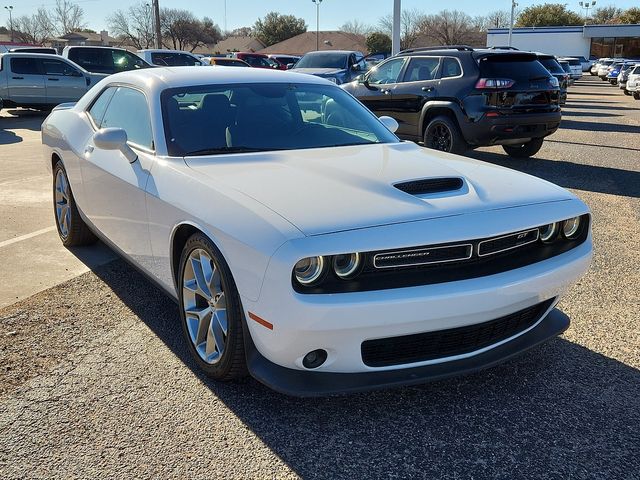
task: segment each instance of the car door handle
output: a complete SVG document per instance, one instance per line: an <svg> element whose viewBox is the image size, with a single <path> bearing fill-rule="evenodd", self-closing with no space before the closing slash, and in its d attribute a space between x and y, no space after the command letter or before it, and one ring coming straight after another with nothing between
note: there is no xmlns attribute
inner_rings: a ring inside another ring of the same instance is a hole
<svg viewBox="0 0 640 480"><path fill-rule="evenodd" d="M383 89L382 91L381 89L381 93L386 94L384 95L389 95L391 92L392 91Z"/></svg>
<svg viewBox="0 0 640 480"><path fill-rule="evenodd" d="M430 92L433 91L434 88L431 86L424 86L423 88L422 86L422 91L426 92Z"/></svg>
<svg viewBox="0 0 640 480"><path fill-rule="evenodd" d="M59 81L59 79L57 78L48 78L49 81Z"/></svg>
<svg viewBox="0 0 640 480"><path fill-rule="evenodd" d="M21 80L25 78L23 77L17 76L13 76L12 79Z"/></svg>
<svg viewBox="0 0 640 480"><path fill-rule="evenodd" d="M91 154L94 150L95 147L91 145L87 145L84 151L86 155L87 154Z"/></svg>

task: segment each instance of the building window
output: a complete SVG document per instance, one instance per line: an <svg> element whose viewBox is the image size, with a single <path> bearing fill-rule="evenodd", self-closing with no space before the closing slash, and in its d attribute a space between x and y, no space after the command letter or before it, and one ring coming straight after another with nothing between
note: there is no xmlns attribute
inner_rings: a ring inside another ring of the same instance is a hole
<svg viewBox="0 0 640 480"><path fill-rule="evenodd" d="M591 44L590 55L599 58L605 57L632 58L640 58L640 37L595 37L591 39Z"/></svg>

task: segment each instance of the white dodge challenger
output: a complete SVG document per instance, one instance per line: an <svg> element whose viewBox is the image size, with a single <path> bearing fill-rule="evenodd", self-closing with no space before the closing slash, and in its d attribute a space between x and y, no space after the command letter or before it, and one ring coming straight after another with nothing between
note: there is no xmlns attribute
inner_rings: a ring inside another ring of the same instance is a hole
<svg viewBox="0 0 640 480"><path fill-rule="evenodd" d="M65 246L89 244L100 238L160 286L179 303L182 329L190 351L205 374L222 381L248 374L280 392L306 397L420 383L491 366L562 333L569 325L568 317L554 308L562 293L588 269L592 254L589 208L568 191L545 181L515 171L401 142L392 132L398 125L391 117L378 119L352 96L324 79L294 73L253 69L181 67L148 69L111 75L92 88L78 103L57 106L41 127L45 161L52 174L54 211L60 237Z"/></svg>

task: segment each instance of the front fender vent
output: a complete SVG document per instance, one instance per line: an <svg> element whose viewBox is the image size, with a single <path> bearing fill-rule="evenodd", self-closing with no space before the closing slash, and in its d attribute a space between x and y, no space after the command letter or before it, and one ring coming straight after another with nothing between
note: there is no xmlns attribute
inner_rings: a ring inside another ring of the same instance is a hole
<svg viewBox="0 0 640 480"><path fill-rule="evenodd" d="M404 192L413 195L418 195L438 193L458 190L462 188L463 184L463 180L461 178L453 177L448 178L434 178L430 179L414 180L395 184L394 186Z"/></svg>

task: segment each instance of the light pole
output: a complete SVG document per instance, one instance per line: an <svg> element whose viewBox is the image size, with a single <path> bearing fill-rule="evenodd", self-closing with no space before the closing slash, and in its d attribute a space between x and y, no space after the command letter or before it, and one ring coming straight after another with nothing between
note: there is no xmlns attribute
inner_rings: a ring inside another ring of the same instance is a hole
<svg viewBox="0 0 640 480"><path fill-rule="evenodd" d="M596 5L596 1L594 0L590 2L588 1L584 2L582 1L579 2L579 6L585 10L585 25L587 24L588 18L589 9L595 6Z"/></svg>
<svg viewBox="0 0 640 480"><path fill-rule="evenodd" d="M312 0L313 3L316 4L317 15L316 36L316 51L319 50L319 12L320 4L321 4L323 0Z"/></svg>
<svg viewBox="0 0 640 480"><path fill-rule="evenodd" d="M12 11L14 7L11 5L7 6L4 6L5 9L8 10L10 19L10 32L11 42L15 41L14 40L14 34L12 20Z"/></svg>
<svg viewBox="0 0 640 480"><path fill-rule="evenodd" d="M392 55L396 55L400 51L401 45L401 37L400 33L401 21L401 0L394 0L393 12L392 33Z"/></svg>
<svg viewBox="0 0 640 480"><path fill-rule="evenodd" d="M518 5L515 0L512 0L511 9L510 24L508 42L508 46L511 47L512 45L512 36L514 23L514 19L515 9Z"/></svg>
<svg viewBox="0 0 640 480"><path fill-rule="evenodd" d="M153 0L152 3L154 17L155 35L155 48L160 49L162 48L162 37L161 32L160 17L159 0Z"/></svg>

